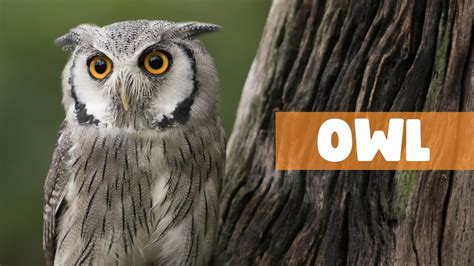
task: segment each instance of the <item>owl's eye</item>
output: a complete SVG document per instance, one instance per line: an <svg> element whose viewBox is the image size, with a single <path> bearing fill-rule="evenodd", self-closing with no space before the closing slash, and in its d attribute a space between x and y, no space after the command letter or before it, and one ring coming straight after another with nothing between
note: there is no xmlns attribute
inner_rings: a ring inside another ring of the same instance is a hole
<svg viewBox="0 0 474 266"><path fill-rule="evenodd" d="M89 68L89 72L92 77L100 80L105 78L111 72L112 68L112 62L107 57L98 55L100 56L95 56L90 59L88 63Z"/></svg>
<svg viewBox="0 0 474 266"><path fill-rule="evenodd" d="M170 64L170 60L166 52L160 51L152 51L145 56L143 63L145 70L154 75L158 75L162 74L168 70Z"/></svg>

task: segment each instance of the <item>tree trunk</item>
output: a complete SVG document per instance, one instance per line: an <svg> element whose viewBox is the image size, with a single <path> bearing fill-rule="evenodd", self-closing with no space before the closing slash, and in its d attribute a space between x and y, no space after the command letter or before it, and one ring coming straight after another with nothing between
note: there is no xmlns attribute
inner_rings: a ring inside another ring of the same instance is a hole
<svg viewBox="0 0 474 266"><path fill-rule="evenodd" d="M228 160L222 196L222 227L214 261L216 265L279 264L332 264L474 265L474 179L471 171L275 171L275 111L474 111L474 93L471 68L473 43L472 30L473 0L400 0L394 1L350 0L274 0L257 55L252 66L244 88L233 132L228 143Z"/></svg>

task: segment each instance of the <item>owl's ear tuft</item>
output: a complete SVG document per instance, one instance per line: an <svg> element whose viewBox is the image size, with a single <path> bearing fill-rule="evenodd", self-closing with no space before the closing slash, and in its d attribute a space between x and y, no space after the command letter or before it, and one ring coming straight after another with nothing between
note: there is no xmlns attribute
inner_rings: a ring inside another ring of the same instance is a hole
<svg viewBox="0 0 474 266"><path fill-rule="evenodd" d="M70 52L74 51L75 47L80 43L89 39L90 39L92 33L97 30L98 27L94 25L86 24L82 24L70 30L69 32L55 40L55 44L61 47L65 51Z"/></svg>
<svg viewBox="0 0 474 266"><path fill-rule="evenodd" d="M68 52L72 52L80 41L79 35L78 37L76 33L70 32L56 39L55 42L56 45L61 47L64 51Z"/></svg>
<svg viewBox="0 0 474 266"><path fill-rule="evenodd" d="M177 24L177 31L179 36L184 39L193 39L198 37L203 34L208 33L216 32L220 30L221 26L213 24L197 22L187 22L185 23L181 23Z"/></svg>

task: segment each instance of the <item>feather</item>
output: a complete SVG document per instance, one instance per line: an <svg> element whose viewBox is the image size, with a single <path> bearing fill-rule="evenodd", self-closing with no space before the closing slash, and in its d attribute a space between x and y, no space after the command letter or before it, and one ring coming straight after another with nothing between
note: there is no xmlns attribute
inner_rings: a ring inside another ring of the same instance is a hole
<svg viewBox="0 0 474 266"><path fill-rule="evenodd" d="M53 265L56 246L55 240L57 232L56 231L56 226L59 210L62 209L61 204L63 200L65 189L68 179L68 171L66 165L66 163L69 158L69 151L72 146L69 133L67 129L67 123L65 120L61 126L58 135L58 140L53 155L52 163L45 181L44 190L44 215L43 236L43 246L45 253L47 265Z"/></svg>

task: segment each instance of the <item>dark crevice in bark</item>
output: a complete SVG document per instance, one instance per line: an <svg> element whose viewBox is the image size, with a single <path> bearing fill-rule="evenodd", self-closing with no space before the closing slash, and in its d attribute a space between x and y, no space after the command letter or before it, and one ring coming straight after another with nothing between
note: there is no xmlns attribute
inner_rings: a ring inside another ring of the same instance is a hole
<svg viewBox="0 0 474 266"><path fill-rule="evenodd" d="M332 176L334 177L330 179L329 185L327 189L327 197L330 199L333 194L335 193L336 187L338 183L339 179L339 176L340 172L338 171L332 171Z"/></svg>
<svg viewBox="0 0 474 266"><path fill-rule="evenodd" d="M238 192L245 184L245 180L243 180L236 185L234 190L230 194L230 198L235 199L235 197ZM228 208L223 209L225 210L223 214L220 216L222 216L222 220L224 223L227 222L227 219L229 212L230 209ZM231 203L232 205L232 202Z"/></svg>
<svg viewBox="0 0 474 266"><path fill-rule="evenodd" d="M339 257L341 258L340 265L347 265L348 263L347 259L349 251L349 247L348 246L350 231L349 226L349 207L351 204L351 193L349 192L346 197L345 200L345 204L343 204L347 207L345 208L344 213L342 217L343 220L342 225L342 230L340 233L342 237L340 243L341 256Z"/></svg>
<svg viewBox="0 0 474 266"><path fill-rule="evenodd" d="M244 192L243 191L244 195L237 194L245 189L245 180L239 183L238 189L234 190L235 193L231 194L232 199L231 206L233 206L234 210L239 213L232 213L235 214L231 217L229 217L229 210L225 214L226 219L223 221L227 224L232 225L232 229L225 232L221 232L220 237L219 245L221 245L227 249L229 241L232 236L232 232L234 232L234 229L237 223L238 219L252 197L254 190L248 192ZM239 197L236 196L239 195Z"/></svg>
<svg viewBox="0 0 474 266"><path fill-rule="evenodd" d="M474 72L471 72L474 64L474 60L472 59L474 47L473 45L474 41L474 33L471 37L470 45L468 50L468 54L466 58L467 63L465 65L463 71L463 76L462 81L464 86L466 87L471 86L472 88L471 80L474 80ZM466 110L466 108L469 103L467 102L468 100L466 94L467 94L466 90L461 90L460 101L459 112L468 111L470 110Z"/></svg>
<svg viewBox="0 0 474 266"><path fill-rule="evenodd" d="M239 206L240 207L235 209L240 212L234 215L233 220L229 222L229 223L234 225L235 227L242 216L243 211L246 210L249 203L252 199L254 194L260 186L264 179L260 179L255 178L254 180L257 180L257 185L256 183L255 187L249 189L247 186L242 186L236 193L240 192L244 193L244 195L240 197L234 197L238 200ZM228 245L228 241L232 238L232 235L229 235L229 237L225 243L224 245L227 249ZM243 226L243 227L244 232L248 224L246 222ZM229 231L231 232L235 232L234 227ZM251 210L256 211L256 208L250 208ZM269 190L268 189L267 187L265 191Z"/></svg>
<svg viewBox="0 0 474 266"><path fill-rule="evenodd" d="M254 257L259 257L269 248L271 244L271 240L268 236L268 234L270 230L275 224L279 216L288 201L290 197L292 187L291 189L290 187L290 191L282 195L282 200L274 204L278 206L276 208L272 206L271 210L276 209L268 215L270 215L270 217L269 221L262 229L263 231L261 235L260 234L259 248L254 250L254 254L253 252L251 256ZM254 255L257 254L257 256Z"/></svg>
<svg viewBox="0 0 474 266"><path fill-rule="evenodd" d="M304 224L308 216L308 212L307 205L304 201L305 197L304 191L306 183L305 180L305 175L306 174L302 173L303 177L303 181L299 187L297 192L297 196L294 206L302 206L298 210L296 217L297 222L294 228L290 231L289 235L288 240L284 241L283 245L281 247L279 252L276 252L276 255L274 259L274 263L281 262L285 253L287 252L293 243L295 238L298 233L302 231Z"/></svg>
<svg viewBox="0 0 474 266"><path fill-rule="evenodd" d="M341 88L340 84L343 77L341 77L341 73L345 73L346 68L351 65L346 61L353 61L353 53L358 52L365 38L378 9L378 4L372 3L369 9L364 9L364 2L361 2L361 4L349 9L349 13L344 24L341 38L339 39L336 47L337 51L328 63L329 69L324 73L329 73L321 79L321 86L324 87L332 88L332 97L330 97L325 105L324 109L329 111L334 110L339 110L341 105L341 99L344 95L346 88ZM355 104L350 105L349 110L353 110L355 108ZM364 14L361 18L360 14ZM358 82L360 83L360 78Z"/></svg>
<svg viewBox="0 0 474 266"><path fill-rule="evenodd" d="M327 49L322 57L321 62L321 70L319 75L316 79L316 84L320 85L319 87L315 87L316 94L313 102L313 106L312 110L317 111L324 111L325 105L329 97L330 90L329 84L321 84L320 82L321 78L324 74L324 70L325 70L329 61L334 50L333 50L340 36L338 31L335 31L336 34L332 34L327 41L325 45ZM335 21L331 21L335 24L331 23L335 29L341 28L342 26L341 21L343 17L340 11L334 15L335 17Z"/></svg>
<svg viewBox="0 0 474 266"><path fill-rule="evenodd" d="M304 33L303 33L298 55L296 61L297 62L292 69L283 89L282 103L286 103L291 106L285 108L281 108L285 110L292 109L291 104L294 99L296 87L300 82L303 76L305 71L305 67L308 63L309 57L313 50L312 51L315 36L320 24L321 12L324 8L319 5L311 6L311 10L309 16L306 20L305 29Z"/></svg>
<svg viewBox="0 0 474 266"><path fill-rule="evenodd" d="M256 198L255 204L252 204L252 206L259 206L260 204L264 199L271 187L271 185L270 184L266 184L269 186L263 188L259 187L262 185L262 182L259 182L258 186L256 188L253 192L254 195L260 188L264 190L263 191L261 195L259 193L258 197L253 197ZM251 221L255 216L255 214L257 210L257 208L249 208L247 209L251 209L250 214L249 214L247 219L248 219L246 223L245 222L240 230L244 232L242 234L248 233L247 230L248 227L251 222ZM246 204L253 203L255 202L250 202L250 201ZM243 216L239 217L242 218L242 217Z"/></svg>
<svg viewBox="0 0 474 266"><path fill-rule="evenodd" d="M444 237L445 233L445 227L448 216L449 201L452 193L453 172L452 170L449 174L448 187L447 191L446 196L443 201L444 202L442 211L442 215L440 223L441 224L441 228L440 237L438 243L438 262L441 266L443 260L442 257L443 249L442 251Z"/></svg>

